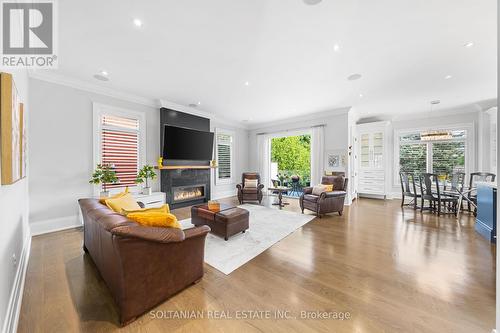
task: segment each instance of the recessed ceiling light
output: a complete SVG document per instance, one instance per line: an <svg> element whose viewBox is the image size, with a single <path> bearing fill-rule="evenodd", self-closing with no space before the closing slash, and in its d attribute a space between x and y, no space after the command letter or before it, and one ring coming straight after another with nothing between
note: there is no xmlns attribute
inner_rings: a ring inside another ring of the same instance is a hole
<svg viewBox="0 0 500 333"><path fill-rule="evenodd" d="M334 44L333 48L334 52L339 52L340 51L340 47L339 44Z"/></svg>
<svg viewBox="0 0 500 333"><path fill-rule="evenodd" d="M464 44L464 47L469 48L473 47L474 45L474 43L472 42L468 42Z"/></svg>
<svg viewBox="0 0 500 333"><path fill-rule="evenodd" d="M247 80L244 84L246 85L244 86L249 86L250 84L249 80L248 82Z"/></svg>
<svg viewBox="0 0 500 333"><path fill-rule="evenodd" d="M303 0L304 3L308 5L315 5L321 2L323 0Z"/></svg>
<svg viewBox="0 0 500 333"><path fill-rule="evenodd" d="M440 104L440 100L434 100L430 102L433 106L434 105Z"/></svg>
<svg viewBox="0 0 500 333"><path fill-rule="evenodd" d="M359 97L362 98L365 96L363 94L359 94Z"/></svg>
<svg viewBox="0 0 500 333"><path fill-rule="evenodd" d="M348 80L352 81L360 79L363 76L360 74L355 73L357 74L352 74L347 77Z"/></svg>
<svg viewBox="0 0 500 333"><path fill-rule="evenodd" d="M198 100L197 105L201 105L201 102L199 101Z"/></svg>
<svg viewBox="0 0 500 333"><path fill-rule="evenodd" d="M199 105L198 104L192 103L191 103L187 105L190 107L195 108Z"/></svg>
<svg viewBox="0 0 500 333"><path fill-rule="evenodd" d="M450 75L447 75L443 78L446 80L448 80L452 78L454 76Z"/></svg>
<svg viewBox="0 0 500 333"><path fill-rule="evenodd" d="M108 77L101 74L95 74L93 77L98 80L103 81L109 81L109 78Z"/></svg>
<svg viewBox="0 0 500 333"><path fill-rule="evenodd" d="M140 19L134 19L133 22L136 27L142 27L143 23Z"/></svg>
<svg viewBox="0 0 500 333"><path fill-rule="evenodd" d="M103 70L99 73L104 76L108 76L109 74L107 71Z"/></svg>

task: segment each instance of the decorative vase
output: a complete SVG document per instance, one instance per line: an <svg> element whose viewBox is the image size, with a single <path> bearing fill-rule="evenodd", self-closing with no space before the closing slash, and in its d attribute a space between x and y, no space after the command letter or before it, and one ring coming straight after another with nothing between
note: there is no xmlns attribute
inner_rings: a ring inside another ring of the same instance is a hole
<svg viewBox="0 0 500 333"><path fill-rule="evenodd" d="M150 187L144 187L142 191L142 194L147 195L152 195L152 188Z"/></svg>
<svg viewBox="0 0 500 333"><path fill-rule="evenodd" d="M109 193L110 195L109 191L101 191L100 193L100 197L109 197Z"/></svg>

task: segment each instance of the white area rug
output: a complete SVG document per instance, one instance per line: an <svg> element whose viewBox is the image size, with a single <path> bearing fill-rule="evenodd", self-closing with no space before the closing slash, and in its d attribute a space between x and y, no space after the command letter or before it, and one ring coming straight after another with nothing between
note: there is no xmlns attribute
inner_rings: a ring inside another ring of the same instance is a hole
<svg viewBox="0 0 500 333"><path fill-rule="evenodd" d="M264 251L313 219L315 216L281 210L273 209L261 206L248 204L244 204L237 207L248 210L250 214L249 221L249 229L244 233L240 233L233 236L227 241L220 237L210 233L207 235L205 247L205 262L220 271L227 275ZM184 229L193 227L190 219L179 221Z"/></svg>

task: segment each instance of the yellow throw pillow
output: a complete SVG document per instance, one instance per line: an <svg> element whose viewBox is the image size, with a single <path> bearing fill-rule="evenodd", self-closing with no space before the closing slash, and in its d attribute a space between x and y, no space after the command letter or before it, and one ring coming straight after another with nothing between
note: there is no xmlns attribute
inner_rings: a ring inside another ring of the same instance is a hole
<svg viewBox="0 0 500 333"><path fill-rule="evenodd" d="M141 209L141 208L136 201L132 196L130 193L127 193L122 196L117 198L110 198L106 200L105 201L106 205L115 212L120 213L124 210L137 210Z"/></svg>
<svg viewBox="0 0 500 333"><path fill-rule="evenodd" d="M121 197L128 193L129 193L129 189L127 186L124 191L116 194L110 197L101 197L99 200L100 203L105 205L106 203L105 201L109 199L112 199Z"/></svg>
<svg viewBox="0 0 500 333"><path fill-rule="evenodd" d="M123 209L122 212L123 215L128 216L129 214L136 213L146 212L153 213L170 213L169 206L168 204L165 204L160 207L150 208L142 208L138 210L129 210Z"/></svg>
<svg viewBox="0 0 500 333"><path fill-rule="evenodd" d="M323 185L325 186L325 190L326 192L330 192L333 191L333 185L331 184L329 185Z"/></svg>
<svg viewBox="0 0 500 333"><path fill-rule="evenodd" d="M134 213L130 213L126 217L135 222L144 226L161 227L168 227L181 229L181 226L174 215L169 213L141 212Z"/></svg>

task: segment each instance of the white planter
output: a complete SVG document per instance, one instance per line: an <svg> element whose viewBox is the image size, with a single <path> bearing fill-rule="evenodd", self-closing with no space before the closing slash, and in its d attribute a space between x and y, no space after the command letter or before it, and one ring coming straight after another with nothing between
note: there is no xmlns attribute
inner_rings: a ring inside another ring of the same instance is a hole
<svg viewBox="0 0 500 333"><path fill-rule="evenodd" d="M109 197L110 195L109 191L101 191L100 193L100 197Z"/></svg>
<svg viewBox="0 0 500 333"><path fill-rule="evenodd" d="M144 187L142 191L142 194L147 195L152 195L152 188L150 187Z"/></svg>

